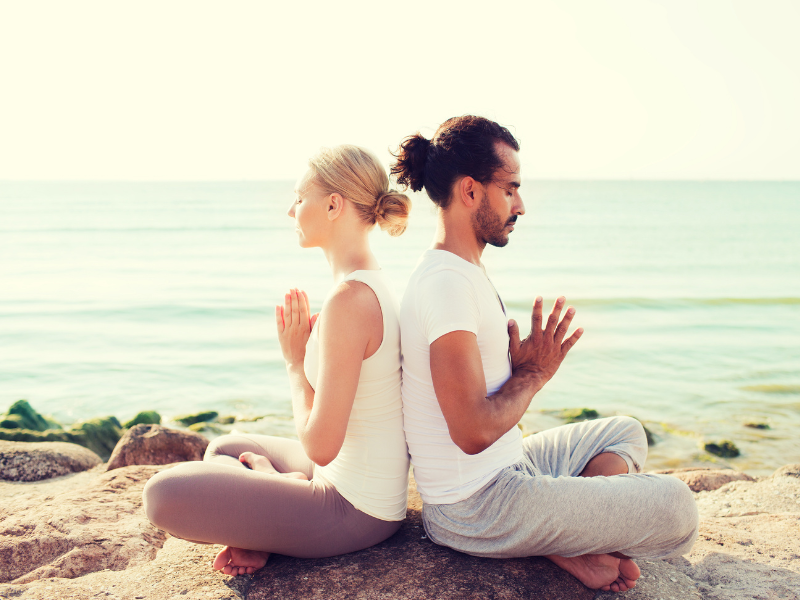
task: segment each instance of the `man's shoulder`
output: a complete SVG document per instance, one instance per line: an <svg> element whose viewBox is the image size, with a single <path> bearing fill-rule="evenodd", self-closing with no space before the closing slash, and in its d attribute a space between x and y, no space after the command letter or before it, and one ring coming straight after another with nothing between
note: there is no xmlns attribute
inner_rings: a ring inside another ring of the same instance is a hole
<svg viewBox="0 0 800 600"><path fill-rule="evenodd" d="M460 281L469 282L473 281L476 275L474 266L452 253L441 250L428 250L421 257L410 279L409 285L443 286Z"/></svg>

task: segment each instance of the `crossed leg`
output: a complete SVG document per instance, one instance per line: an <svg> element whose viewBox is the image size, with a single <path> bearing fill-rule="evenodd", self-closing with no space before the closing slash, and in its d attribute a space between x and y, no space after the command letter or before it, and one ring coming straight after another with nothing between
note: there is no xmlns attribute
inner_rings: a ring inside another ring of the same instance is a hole
<svg viewBox="0 0 800 600"><path fill-rule="evenodd" d="M640 574L638 566L629 557L617 552L608 554L589 554L573 557L563 557L556 555L545 556L551 561L574 576L590 589L600 589L604 591L624 592L635 586ZM614 453L601 453L590 460L579 475L583 477L608 476L628 474L628 466L624 459Z"/></svg>

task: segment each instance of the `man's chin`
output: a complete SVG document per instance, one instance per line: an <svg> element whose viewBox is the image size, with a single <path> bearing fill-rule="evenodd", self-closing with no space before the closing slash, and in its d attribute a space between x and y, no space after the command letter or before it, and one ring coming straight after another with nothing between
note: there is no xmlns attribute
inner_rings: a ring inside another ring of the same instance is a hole
<svg viewBox="0 0 800 600"><path fill-rule="evenodd" d="M509 237L507 233L505 236L491 239L486 241L489 245L500 248L506 246L509 241Z"/></svg>

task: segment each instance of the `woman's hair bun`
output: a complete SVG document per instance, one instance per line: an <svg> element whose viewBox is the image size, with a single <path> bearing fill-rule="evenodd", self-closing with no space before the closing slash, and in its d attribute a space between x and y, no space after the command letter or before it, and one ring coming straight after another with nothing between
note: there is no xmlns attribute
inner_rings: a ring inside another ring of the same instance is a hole
<svg viewBox="0 0 800 600"><path fill-rule="evenodd" d="M418 133L406 138L401 144L395 156L396 160L391 169L391 174L397 178L398 184L417 192L424 188L425 168L428 155L431 144L430 140Z"/></svg>
<svg viewBox="0 0 800 600"><path fill-rule="evenodd" d="M400 236L406 229L410 211L411 203L410 199L404 194L393 190L389 190L380 196L377 200L375 208L375 218L381 229L388 232L391 236Z"/></svg>

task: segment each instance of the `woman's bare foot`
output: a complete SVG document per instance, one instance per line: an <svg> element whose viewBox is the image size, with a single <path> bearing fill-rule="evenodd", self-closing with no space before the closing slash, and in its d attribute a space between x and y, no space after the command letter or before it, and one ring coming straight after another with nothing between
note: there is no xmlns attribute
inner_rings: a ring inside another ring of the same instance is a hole
<svg viewBox="0 0 800 600"><path fill-rule="evenodd" d="M624 592L636 585L636 581L640 575L640 571L637 565L629 558L620 558L607 554L587 554L580 556L567 558L558 556L547 556L551 561L577 578L586 586L592 589L600 589L604 591Z"/></svg>
<svg viewBox="0 0 800 600"><path fill-rule="evenodd" d="M282 473L278 472L267 458L258 454L251 452L243 452L239 458L240 462L252 470L276 475L292 479L304 480L307 481L308 479L306 475L300 472Z"/></svg>
<svg viewBox="0 0 800 600"><path fill-rule="evenodd" d="M269 556L269 552L242 549L226 546L216 557L212 566L214 570L221 570L224 574L233 576L253 573L257 570L265 566Z"/></svg>

